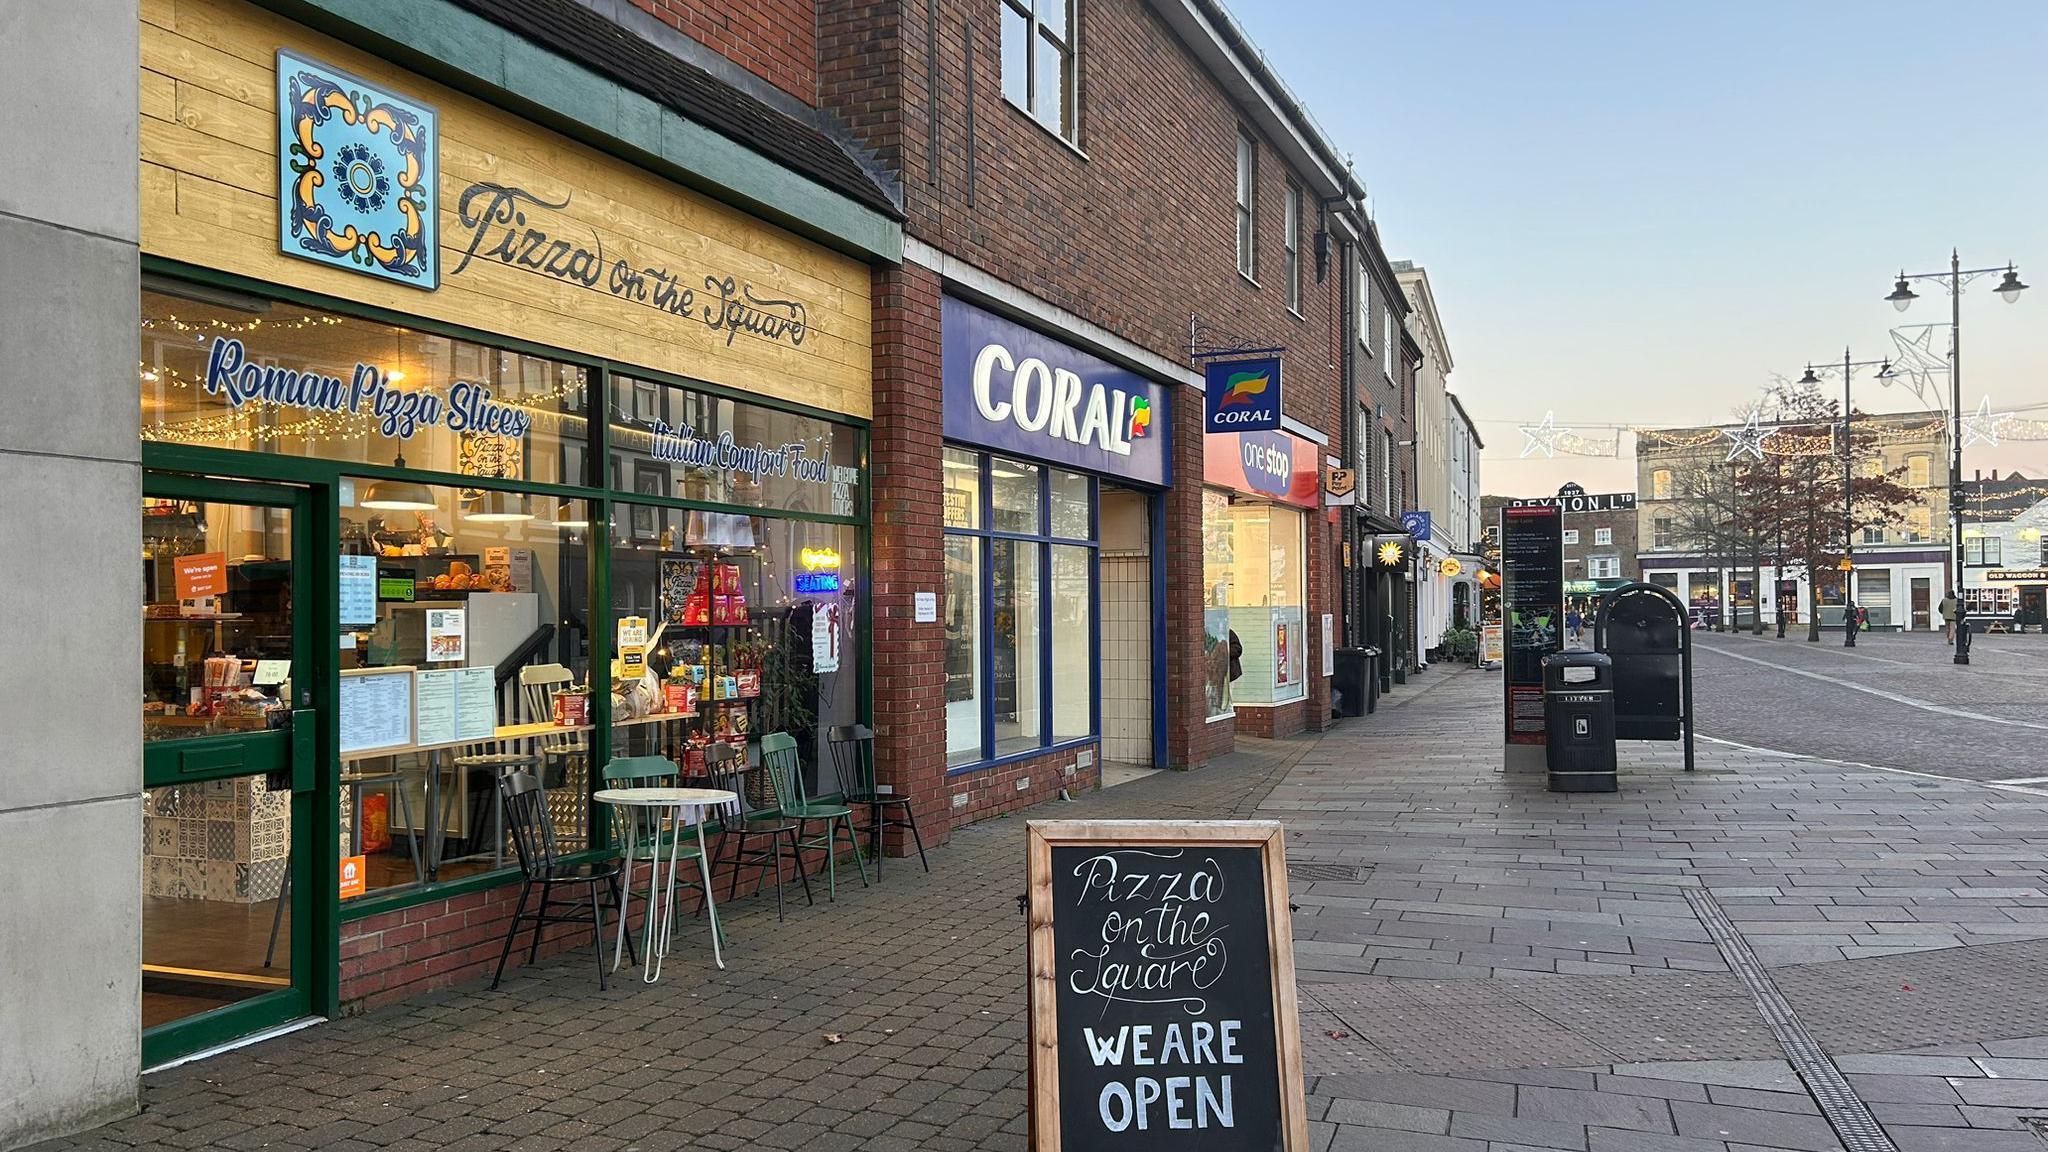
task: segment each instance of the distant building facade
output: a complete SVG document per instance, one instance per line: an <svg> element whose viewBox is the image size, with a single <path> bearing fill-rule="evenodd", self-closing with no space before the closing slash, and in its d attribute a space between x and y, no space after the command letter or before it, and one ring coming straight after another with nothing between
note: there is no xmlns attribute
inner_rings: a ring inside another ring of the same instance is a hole
<svg viewBox="0 0 2048 1152"><path fill-rule="evenodd" d="M1596 596L1642 577L1637 558L1636 494L1631 492L1589 493L1578 483L1566 483L1553 496L1483 496L1482 513L1487 525L1497 525L1501 508L1512 505L1554 504L1561 508L1566 599L1586 601L1589 606Z"/></svg>
<svg viewBox="0 0 2048 1152"><path fill-rule="evenodd" d="M1726 545L1701 540L1691 529L1702 483L1712 499L1729 502L1727 457L1739 424L1650 430L1638 436L1636 522L1642 578L1672 590L1705 621L1720 620L1725 607L1734 622L1746 627L1758 610L1770 621L1781 598L1788 598L1789 619L1804 623L1818 610L1823 628L1842 625L1845 595L1868 614L1869 627L1923 631L1941 628L1937 607L1945 589L1949 555L1946 422L1939 412L1857 415L1858 439L1874 429L1879 447L1859 460L1860 475L1898 474L1898 481L1918 496L1892 523L1859 529L1853 546L1854 568L1845 581L1841 572L1825 572L1816 583L1797 563L1778 564L1775 555L1733 554Z"/></svg>

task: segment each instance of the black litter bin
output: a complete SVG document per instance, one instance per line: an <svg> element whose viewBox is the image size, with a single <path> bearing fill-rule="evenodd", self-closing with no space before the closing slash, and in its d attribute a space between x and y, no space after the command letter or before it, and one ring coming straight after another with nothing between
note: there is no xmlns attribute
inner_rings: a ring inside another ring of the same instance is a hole
<svg viewBox="0 0 2048 1152"><path fill-rule="evenodd" d="M1345 647L1334 650L1333 690L1335 697L1334 711L1336 715L1348 717L1362 716L1367 712L1368 698L1367 682L1370 675L1370 649L1359 647Z"/></svg>
<svg viewBox="0 0 2048 1152"><path fill-rule="evenodd" d="M1614 719L1613 666L1607 654L1573 650L1542 658L1549 790L1567 792L1614 792L1618 786Z"/></svg>

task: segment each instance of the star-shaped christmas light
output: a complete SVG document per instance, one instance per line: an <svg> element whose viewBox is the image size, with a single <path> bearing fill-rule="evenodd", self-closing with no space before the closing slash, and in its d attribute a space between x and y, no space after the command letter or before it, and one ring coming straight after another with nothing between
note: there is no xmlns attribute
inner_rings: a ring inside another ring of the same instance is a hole
<svg viewBox="0 0 2048 1152"><path fill-rule="evenodd" d="M1525 437L1525 443L1518 457L1526 458L1536 451L1541 450L1546 458L1555 459L1559 437L1569 435L1571 428L1559 429L1554 427L1554 412L1548 412L1538 426L1520 426L1519 430Z"/></svg>
<svg viewBox="0 0 2048 1152"><path fill-rule="evenodd" d="M1946 325L1923 325L1916 328L1893 329L1890 333L1896 353L1887 369L1879 378L1887 385L1898 383L1908 388L1920 402L1936 409L1942 408L1945 394L1935 383L1934 376L1948 373L1949 367L1947 356L1933 352L1932 343L1935 331Z"/></svg>
<svg viewBox="0 0 2048 1152"><path fill-rule="evenodd" d="M1764 458L1763 442L1777 432L1777 428L1760 428L1760 407L1753 407L1743 428L1738 431L1721 430L1722 434L1733 442L1725 461L1731 463L1745 455L1749 455L1759 462Z"/></svg>
<svg viewBox="0 0 2048 1152"><path fill-rule="evenodd" d="M1983 397L1975 413L1962 415L1961 419L1963 434L1962 447L1982 441L1994 447L1998 446L2001 427L2012 417L2012 413L1992 413L1988 394Z"/></svg>

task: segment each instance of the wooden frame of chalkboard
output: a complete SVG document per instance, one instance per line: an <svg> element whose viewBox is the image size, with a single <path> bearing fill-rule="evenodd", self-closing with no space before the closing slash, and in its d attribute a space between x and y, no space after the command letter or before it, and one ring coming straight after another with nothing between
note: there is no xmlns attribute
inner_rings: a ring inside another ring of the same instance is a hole
<svg viewBox="0 0 2048 1152"><path fill-rule="evenodd" d="M1308 1141L1282 825L1271 821L1032 821L1028 826L1030 1145L1036 1152L1200 1148L1217 1152L1306 1152ZM1258 892L1244 890L1256 874ZM1237 961L1256 943L1257 955Z"/></svg>

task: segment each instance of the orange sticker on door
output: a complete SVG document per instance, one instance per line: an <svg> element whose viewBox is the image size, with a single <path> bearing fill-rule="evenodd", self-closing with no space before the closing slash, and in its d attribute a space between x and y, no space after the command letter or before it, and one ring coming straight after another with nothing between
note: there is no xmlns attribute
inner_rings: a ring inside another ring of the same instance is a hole
<svg viewBox="0 0 2048 1152"><path fill-rule="evenodd" d="M366 856L359 855L344 858L340 861L339 876L339 898L344 900L364 895L366 891Z"/></svg>
<svg viewBox="0 0 2048 1152"><path fill-rule="evenodd" d="M220 552L210 552L175 558L174 566L176 592L178 600L191 600L209 596L221 596L227 592L226 568L226 555Z"/></svg>

